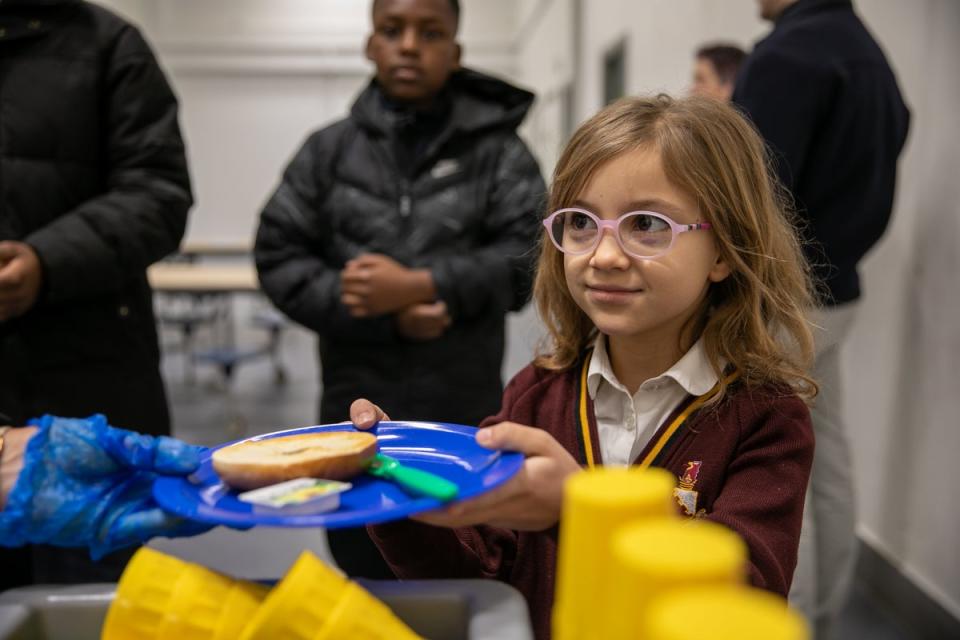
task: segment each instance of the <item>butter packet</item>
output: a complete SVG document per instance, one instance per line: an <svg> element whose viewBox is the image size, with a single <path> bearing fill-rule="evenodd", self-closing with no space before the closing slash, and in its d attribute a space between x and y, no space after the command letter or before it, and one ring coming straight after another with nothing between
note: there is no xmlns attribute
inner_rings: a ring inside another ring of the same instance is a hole
<svg viewBox="0 0 960 640"><path fill-rule="evenodd" d="M340 504L340 494L352 488L352 483L314 478L298 478L295 479L245 492L237 496L240 501L255 505L253 510L287 514L309 514L322 513L336 510Z"/></svg>

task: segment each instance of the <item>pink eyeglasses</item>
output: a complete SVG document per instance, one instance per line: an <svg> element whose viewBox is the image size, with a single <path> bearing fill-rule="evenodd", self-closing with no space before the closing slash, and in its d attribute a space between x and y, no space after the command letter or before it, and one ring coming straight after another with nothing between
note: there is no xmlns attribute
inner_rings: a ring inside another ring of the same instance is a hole
<svg viewBox="0 0 960 640"><path fill-rule="evenodd" d="M587 210L576 208L564 208L551 214L542 222L551 240L558 250L569 255L581 255L594 251L599 245L603 230L610 229L622 250L631 256L647 259L663 255L672 247L678 234L690 231L711 229L710 223L679 224L663 214L646 211L637 211L625 213L615 220L604 220Z"/></svg>

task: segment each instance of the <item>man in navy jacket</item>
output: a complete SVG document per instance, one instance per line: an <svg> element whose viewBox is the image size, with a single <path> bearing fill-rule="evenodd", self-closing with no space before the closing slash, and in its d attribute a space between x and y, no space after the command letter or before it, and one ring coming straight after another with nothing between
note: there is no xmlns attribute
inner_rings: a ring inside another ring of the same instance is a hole
<svg viewBox="0 0 960 640"><path fill-rule="evenodd" d="M798 211L808 259L823 288L822 307L818 312L817 359L814 373L822 387L812 411L816 440L816 452L807 502L798 569L791 600L810 617L819 638L826 637L848 594L855 560L855 520L849 449L840 419L842 395L839 372L840 344L850 325L861 291L857 264L885 232L892 210L898 158L907 136L909 116L894 75L880 47L857 16L850 0L759 0L762 17L774 21L774 30L757 44L739 73L733 99L751 118L772 149L781 181L791 192ZM812 544L817 557L810 556Z"/></svg>

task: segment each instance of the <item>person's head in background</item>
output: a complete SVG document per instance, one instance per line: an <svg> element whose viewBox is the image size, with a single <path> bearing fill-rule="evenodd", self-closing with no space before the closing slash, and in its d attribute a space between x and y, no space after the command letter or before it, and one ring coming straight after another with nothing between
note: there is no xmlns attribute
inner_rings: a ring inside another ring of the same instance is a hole
<svg viewBox="0 0 960 640"><path fill-rule="evenodd" d="M691 93L696 95L714 98L723 101L729 101L733 93L738 70L746 56L745 52L737 46L728 44L711 44L699 48L696 52Z"/></svg>
<svg viewBox="0 0 960 640"><path fill-rule="evenodd" d="M775 21L786 8L799 0L757 0L761 18L770 21Z"/></svg>
<svg viewBox="0 0 960 640"><path fill-rule="evenodd" d="M418 106L428 105L444 86L452 73L459 68L461 48L456 38L459 24L460 8L458 0L374 0L372 7L373 32L366 42L366 57L376 64L376 80L386 95L394 100Z"/></svg>
<svg viewBox="0 0 960 640"><path fill-rule="evenodd" d="M623 229L619 240L601 238L590 254L562 253L548 237L542 238L533 296L553 344L535 358L537 366L562 371L574 366L599 330L607 336L610 352L616 356L614 340L625 345L654 333L661 338L659 344L674 350L677 360L699 337L718 376L726 363L738 369L745 384L785 383L807 397L816 393L816 384L807 373L814 346L805 311L813 304L813 290L785 194L769 170L766 146L750 123L728 104L695 96L679 99L663 96L621 99L599 112L576 131L555 166L546 212L589 205L600 219L612 220L640 208L668 214L678 224L709 223L709 229L675 235L668 250L648 259L624 251ZM585 215L573 215L561 221L563 242L593 228ZM590 290L606 284L623 293L602 300ZM628 230L628 239L666 229L649 226ZM548 234L557 238L556 218ZM669 330L655 332L654 322ZM723 381L718 400L727 386Z"/></svg>

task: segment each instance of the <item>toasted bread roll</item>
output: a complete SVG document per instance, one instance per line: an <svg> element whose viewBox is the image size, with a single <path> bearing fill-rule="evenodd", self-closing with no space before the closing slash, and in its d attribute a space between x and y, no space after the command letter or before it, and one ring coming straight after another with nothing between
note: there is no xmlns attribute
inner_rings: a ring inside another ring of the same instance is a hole
<svg viewBox="0 0 960 640"><path fill-rule="evenodd" d="M287 436L242 442L215 451L212 457L213 467L224 482L237 489L253 489L301 477L313 477L340 480L349 478L362 472L377 450L377 439L372 433L351 431L331 431Z"/></svg>

